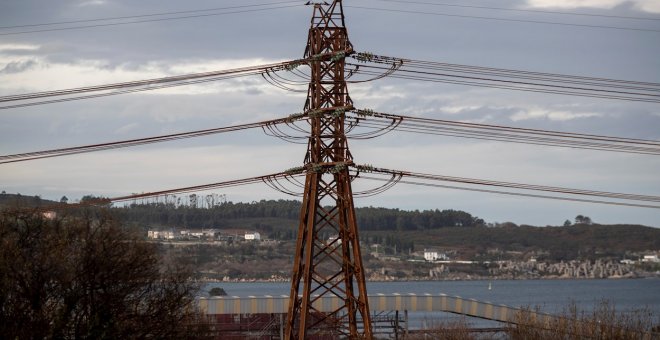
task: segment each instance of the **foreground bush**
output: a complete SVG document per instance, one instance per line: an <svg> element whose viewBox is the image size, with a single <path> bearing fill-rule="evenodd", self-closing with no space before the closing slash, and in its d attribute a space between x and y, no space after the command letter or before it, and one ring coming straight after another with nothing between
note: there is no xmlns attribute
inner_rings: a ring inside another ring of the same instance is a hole
<svg viewBox="0 0 660 340"><path fill-rule="evenodd" d="M110 217L102 213L92 214L88 212L85 216L48 219L38 212L0 212L0 338L13 339L60 338L99 338L114 339L137 338L187 338L199 336L191 326L201 320L194 310L194 297L197 287L190 279L190 272L171 264L164 264L155 246L142 241L140 237L123 228Z"/></svg>

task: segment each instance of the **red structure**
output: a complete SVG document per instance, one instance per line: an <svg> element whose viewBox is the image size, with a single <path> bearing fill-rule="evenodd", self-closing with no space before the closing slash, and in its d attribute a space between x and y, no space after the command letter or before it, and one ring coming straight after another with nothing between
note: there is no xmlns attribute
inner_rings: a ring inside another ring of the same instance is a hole
<svg viewBox="0 0 660 340"><path fill-rule="evenodd" d="M305 55L310 61L311 74L305 111L311 125L305 164L307 171L293 267L289 306L284 339L306 339L325 336L372 339L372 330L353 202L353 196L348 168L353 162L348 146L344 128L345 111L353 108L344 76L345 56L353 52L345 27L342 0L335 0L330 4L315 4ZM321 312L317 306L323 296L339 296L344 301L330 312ZM327 235L338 236L330 239Z"/></svg>

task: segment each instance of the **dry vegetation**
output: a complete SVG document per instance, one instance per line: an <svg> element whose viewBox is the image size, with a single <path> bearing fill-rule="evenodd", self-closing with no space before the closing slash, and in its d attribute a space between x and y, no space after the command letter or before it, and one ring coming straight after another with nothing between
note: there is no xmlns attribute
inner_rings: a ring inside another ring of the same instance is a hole
<svg viewBox="0 0 660 340"><path fill-rule="evenodd" d="M525 308L517 313L512 323L504 326L503 331L499 333L479 333L471 331L472 326L463 318L451 321L437 321L432 323L428 330L416 332L408 335L405 339L434 339L463 340L501 338L516 340L556 340L579 339L618 340L660 339L660 319L647 308L642 308L621 312L617 311L613 305L607 301L603 301L590 311L580 311L575 303L571 303L560 315L550 315L539 312L539 308Z"/></svg>
<svg viewBox="0 0 660 340"><path fill-rule="evenodd" d="M517 314L514 323L506 327L512 339L595 339L610 340L643 339L658 339L660 334L652 332L658 328L660 320L647 308L641 308L623 312L618 312L613 304L603 300L591 311L582 311L573 303L557 317L547 319L538 317L536 312L528 308L523 310Z"/></svg>

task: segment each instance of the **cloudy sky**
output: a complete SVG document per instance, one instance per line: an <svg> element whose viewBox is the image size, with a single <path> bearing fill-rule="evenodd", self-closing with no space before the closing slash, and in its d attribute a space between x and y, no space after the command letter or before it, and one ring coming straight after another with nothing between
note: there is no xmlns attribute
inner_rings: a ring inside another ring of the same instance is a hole
<svg viewBox="0 0 660 340"><path fill-rule="evenodd" d="M178 1L170 0L1 0L0 9L0 96L160 77L294 59L303 55L312 7L299 0L284 4L275 0ZM471 65L660 83L660 1L654 0L513 0L487 1L425 0L429 5L376 0L344 0L347 25L355 50L397 57ZM0 110L0 155L135 138L279 118L302 110L305 95L283 91L255 76L184 87L30 107ZM115 196L264 175L302 164L306 146L289 144L254 130L132 148L0 165L0 190L58 200L63 195L76 199L86 194ZM356 162L426 173L660 196L660 157L481 141L394 132L378 139L349 141ZM390 79L348 87L356 107L404 115L637 138L660 140L660 104L655 104L503 90ZM660 227L660 210L533 199L451 190L400 185L376 197L356 199L356 204L413 209L461 209L492 222L509 222L555 226L582 213L601 223L637 223ZM95 21L45 26L26 25L195 10L274 2L277 9L118 25L114 23L163 17L159 16L113 21ZM289 198L262 185L217 190L231 201ZM584 27L588 25L633 28L640 30ZM596 14L603 16L563 15L549 12ZM474 7L493 7L536 11L509 11ZM364 182L355 184L360 189L379 184ZM571 25L540 24L529 21L566 23ZM78 29L61 29L74 26L97 26ZM656 20L627 19L623 16Z"/></svg>

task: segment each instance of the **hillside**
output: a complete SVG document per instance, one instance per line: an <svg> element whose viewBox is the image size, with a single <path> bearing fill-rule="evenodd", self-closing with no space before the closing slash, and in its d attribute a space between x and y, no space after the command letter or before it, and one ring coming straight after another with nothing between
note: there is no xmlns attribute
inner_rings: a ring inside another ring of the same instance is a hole
<svg viewBox="0 0 660 340"><path fill-rule="evenodd" d="M408 211L397 209L368 207L355 209L363 245L378 244L383 246L382 251L391 254L410 252L431 248L453 253L462 258L489 260L498 260L533 256L540 259L552 261L606 258L623 258L628 254L660 250L660 229L638 225L614 225L582 224L552 227L519 226L509 223L494 226L466 212L448 209L442 210ZM140 230L177 228L181 229L214 228L220 230L256 230L269 239L286 241L295 239L301 202L292 200L263 200L258 202L244 203L227 202L208 208L203 208L161 203L147 204L137 204L110 209L126 224ZM0 194L0 207L50 205L58 202L44 200L36 196L26 196L10 194Z"/></svg>
<svg viewBox="0 0 660 340"><path fill-rule="evenodd" d="M19 194L8 194L3 191L0 195L0 208L23 207L36 207L46 205L51 205L59 203L54 201L42 199L40 196L27 196Z"/></svg>
<svg viewBox="0 0 660 340"><path fill-rule="evenodd" d="M534 254L538 259L554 261L581 259L612 258L623 258L627 254L638 252L652 251L660 249L660 229L637 225L577 225L556 227L510 226L482 228L444 228L435 230L401 233L396 235L402 244L413 243L416 249L423 248L435 248L458 251L468 258L479 258L485 260L501 260L515 257L522 254ZM387 233L363 233L363 236L372 237L376 236L387 237Z"/></svg>

